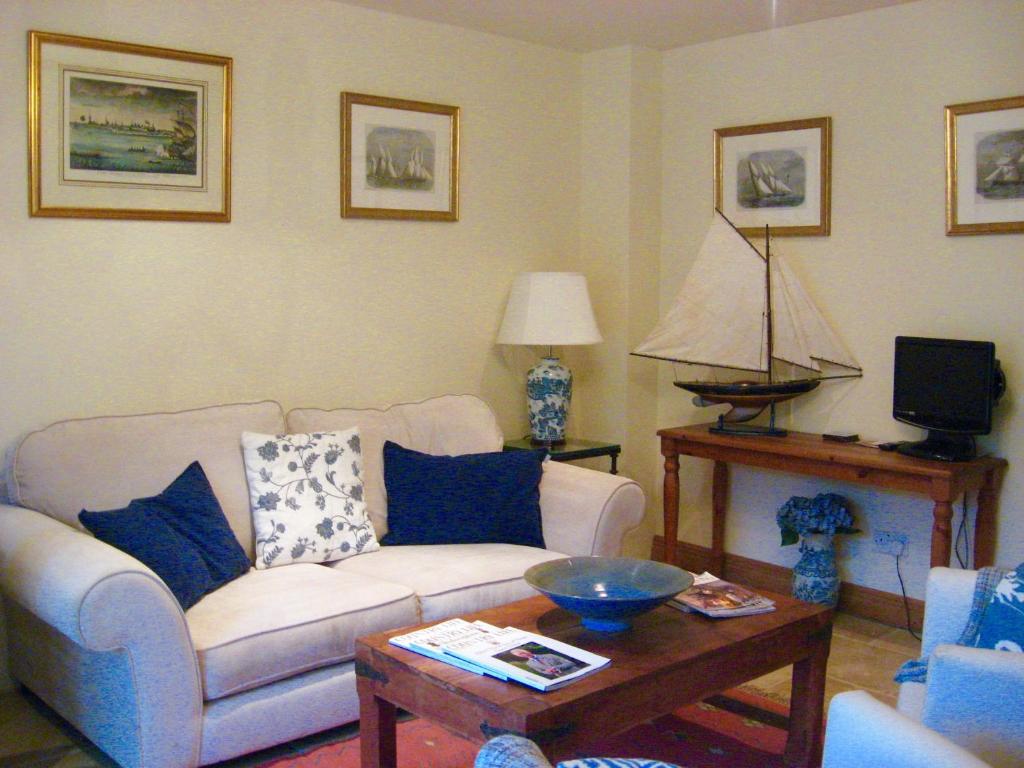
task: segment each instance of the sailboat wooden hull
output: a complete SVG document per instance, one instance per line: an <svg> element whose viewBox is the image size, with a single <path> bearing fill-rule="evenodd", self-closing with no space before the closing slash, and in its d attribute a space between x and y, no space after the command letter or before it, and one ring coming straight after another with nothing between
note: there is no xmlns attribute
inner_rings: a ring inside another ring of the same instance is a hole
<svg viewBox="0 0 1024 768"><path fill-rule="evenodd" d="M786 401L813 390L820 384L820 379L802 379L771 383L742 381L729 383L692 381L687 382L675 381L674 385L699 396L704 401L711 404L728 404L736 408L763 408L774 403Z"/></svg>

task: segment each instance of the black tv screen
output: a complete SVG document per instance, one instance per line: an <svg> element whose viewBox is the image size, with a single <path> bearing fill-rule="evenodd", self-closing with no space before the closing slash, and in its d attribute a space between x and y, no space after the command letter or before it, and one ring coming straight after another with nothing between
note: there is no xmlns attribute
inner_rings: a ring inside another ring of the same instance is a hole
<svg viewBox="0 0 1024 768"><path fill-rule="evenodd" d="M939 339L899 336L895 341L893 416L897 420L930 430L973 435L990 433L996 374L995 346L990 342Z"/></svg>

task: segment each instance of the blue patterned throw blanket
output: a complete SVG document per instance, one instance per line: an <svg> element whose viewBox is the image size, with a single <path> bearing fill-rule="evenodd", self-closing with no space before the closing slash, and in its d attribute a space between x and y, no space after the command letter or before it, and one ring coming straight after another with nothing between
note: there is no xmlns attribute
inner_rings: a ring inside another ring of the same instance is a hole
<svg viewBox="0 0 1024 768"><path fill-rule="evenodd" d="M984 567L978 571L972 603L967 623L956 644L963 646L974 646L987 607L991 602L997 586L1008 570L994 567ZM922 683L926 681L928 658L923 656L921 659L908 661L895 673L894 680L898 683L913 682Z"/></svg>

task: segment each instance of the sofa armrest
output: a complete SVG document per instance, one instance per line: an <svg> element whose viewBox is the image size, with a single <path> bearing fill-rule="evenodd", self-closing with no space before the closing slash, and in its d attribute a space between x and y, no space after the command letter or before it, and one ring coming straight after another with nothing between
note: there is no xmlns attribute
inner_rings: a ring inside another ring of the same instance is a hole
<svg viewBox="0 0 1024 768"><path fill-rule="evenodd" d="M1024 755L1024 654L951 645L940 645L930 658L922 719L923 724L944 735L994 765L1017 765L1014 761Z"/></svg>
<svg viewBox="0 0 1024 768"><path fill-rule="evenodd" d="M863 691L850 691L834 695L829 705L822 766L826 768L863 768L867 766L886 766L890 768L990 768L987 764L941 735L900 713Z"/></svg>
<svg viewBox="0 0 1024 768"><path fill-rule="evenodd" d="M60 646L59 635L83 650L79 653L55 655L66 667L56 681L52 672L35 674L33 661L12 658L12 670L27 685L123 765L185 766L197 764L201 736L202 694L198 663L182 610L165 584L144 564L93 537L38 512L3 504L0 508L0 585L6 599L58 633L52 636L42 627L35 637L29 623L18 643L23 649L50 642ZM101 697L86 711L74 711L67 689L83 685L116 686L120 697ZM105 723L116 719L113 710L134 712L138 732L104 737ZM89 659L128 654L127 672L115 670L116 664L92 664ZM110 713L95 710L109 701ZM134 701L121 698L134 695Z"/></svg>
<svg viewBox="0 0 1024 768"><path fill-rule="evenodd" d="M938 645L956 643L966 627L971 608L977 575L977 571L939 567L930 569L926 587L925 613L922 637L922 657L928 656Z"/></svg>
<svg viewBox="0 0 1024 768"><path fill-rule="evenodd" d="M637 483L620 475L613 475L565 463L548 460L544 465L544 472L540 488L540 502L545 543L549 549L571 555L615 556L619 554L625 534L640 524L644 514L645 501L643 491Z"/></svg>

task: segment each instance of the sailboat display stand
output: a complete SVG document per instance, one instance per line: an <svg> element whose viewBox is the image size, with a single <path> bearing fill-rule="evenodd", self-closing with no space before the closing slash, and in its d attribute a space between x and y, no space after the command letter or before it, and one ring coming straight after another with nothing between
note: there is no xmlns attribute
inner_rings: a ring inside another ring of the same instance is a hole
<svg viewBox="0 0 1024 768"><path fill-rule="evenodd" d="M740 422L729 422L725 420L725 414L720 414L715 425L708 428L709 432L717 434L738 435L750 435L783 437L789 434L787 430L775 426L775 402L768 405L769 413L769 421L767 425L752 425Z"/></svg>
<svg viewBox="0 0 1024 768"><path fill-rule="evenodd" d="M632 354L667 361L758 373L764 377L761 381L675 381L674 385L694 394L696 406L728 404L731 410L721 415L710 431L729 434L785 436L786 430L775 427L775 405L815 389L823 380L861 377L860 367L810 298L783 257L771 255L770 232L766 225L764 256L718 209L693 266L670 310ZM781 380L777 375L776 364L781 362L816 375ZM822 362L853 372L826 376L822 375ZM745 424L759 416L768 407L770 412L768 426Z"/></svg>

